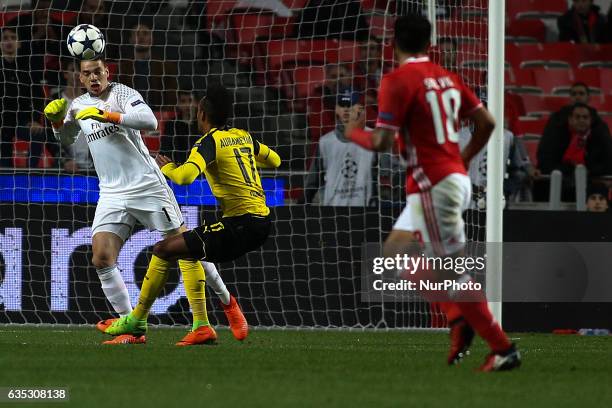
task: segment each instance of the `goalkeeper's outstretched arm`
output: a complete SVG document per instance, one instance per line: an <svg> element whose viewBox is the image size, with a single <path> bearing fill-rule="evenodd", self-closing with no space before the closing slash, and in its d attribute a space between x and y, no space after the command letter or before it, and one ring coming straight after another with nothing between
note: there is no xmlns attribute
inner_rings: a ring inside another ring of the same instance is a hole
<svg viewBox="0 0 612 408"><path fill-rule="evenodd" d="M62 98L51 101L45 108L44 111L45 116L51 121L54 135L63 145L72 145L76 140L80 131L80 127L72 114L72 103L69 108L66 100Z"/></svg>
<svg viewBox="0 0 612 408"><path fill-rule="evenodd" d="M124 113L107 111L94 107L87 108L80 111L76 114L75 118L79 120L90 119L102 122L108 122L120 125L136 130L156 130L158 125L157 120L150 107L144 102L140 94L136 94L126 101L123 108Z"/></svg>

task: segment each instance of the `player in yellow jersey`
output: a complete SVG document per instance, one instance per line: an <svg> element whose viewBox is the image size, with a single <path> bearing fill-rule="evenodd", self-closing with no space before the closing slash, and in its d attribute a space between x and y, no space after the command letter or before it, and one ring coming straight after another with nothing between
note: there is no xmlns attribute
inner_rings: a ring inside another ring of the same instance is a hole
<svg viewBox="0 0 612 408"><path fill-rule="evenodd" d="M199 129L205 134L195 144L186 162L179 167L164 156L157 156L157 162L165 176L178 184L191 184L201 173L205 175L213 193L219 202L223 213L222 218L215 223L208 225L202 225L173 239L166 239L155 245L154 251L160 258L168 260L181 259L202 259L212 262L224 262L233 260L261 246L267 237L270 229L269 209L266 205L258 167L279 167L281 160L277 153L253 138L247 131L235 128L228 128L226 124L232 110L231 99L227 90L219 85L208 90L207 95L200 102L198 112Z"/></svg>
<svg viewBox="0 0 612 408"><path fill-rule="evenodd" d="M153 254L163 262L162 267L177 259L199 259L214 263L230 261L260 247L268 237L271 228L270 211L266 204L258 167L277 168L282 161L276 152L253 138L247 131L226 126L233 112L232 98L225 87L218 85L208 87L206 96L199 102L197 118L199 129L204 135L195 143L186 162L179 166L161 154L155 159L163 174L175 183L183 185L191 183L203 173L221 207L223 216L210 225L201 225L194 229L163 240L155 244ZM113 334L130 333L138 324L134 315L144 315L152 305L148 300L159 295L160 287L157 293L149 293L147 299L140 299L136 308L130 315L113 323ZM155 267L150 266L146 276L155 274ZM200 335L197 331L192 331L194 338Z"/></svg>

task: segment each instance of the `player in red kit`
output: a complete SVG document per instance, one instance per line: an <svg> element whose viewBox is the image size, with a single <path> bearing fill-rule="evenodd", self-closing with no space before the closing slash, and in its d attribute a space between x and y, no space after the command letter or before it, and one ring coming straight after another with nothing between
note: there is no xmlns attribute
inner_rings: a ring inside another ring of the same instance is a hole
<svg viewBox="0 0 612 408"><path fill-rule="evenodd" d="M420 16L404 16L397 19L395 26L395 53L400 66L381 80L378 99L378 117L376 129L370 132L363 130L362 122L366 119L361 110L355 110L350 121L345 127L346 136L354 142L366 148L377 151L387 151L397 141L400 151L408 162L406 209L402 211L384 245L384 255L392 257L398 254L415 253L425 242L430 248L429 253L441 257L457 257L463 255L466 240L462 213L468 207L471 196L471 185L466 169L470 161L486 144L495 126L494 119L480 101L458 76L429 61L427 54L432 28L428 20ZM456 364L465 356L476 331L489 345L491 350L480 370L485 371L509 370L521 366L520 354L494 319L482 291L446 291L441 306L445 313L451 329L451 346L447 363ZM469 119L474 123L474 131L470 142L461 153L457 142L460 121ZM438 280L453 279L461 283L470 283L471 277L466 273L432 271Z"/></svg>

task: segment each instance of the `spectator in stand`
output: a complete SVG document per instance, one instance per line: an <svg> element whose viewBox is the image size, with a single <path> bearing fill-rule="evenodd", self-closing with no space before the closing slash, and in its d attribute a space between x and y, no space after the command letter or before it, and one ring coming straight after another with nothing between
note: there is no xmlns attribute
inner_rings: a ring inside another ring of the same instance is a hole
<svg viewBox="0 0 612 408"><path fill-rule="evenodd" d="M169 110L174 109L176 102L177 76L176 65L165 61L163 54L153 49L153 37L151 27L143 22L132 27L128 55L122 58L119 68L119 77L118 82L134 88L141 93L144 98L154 110Z"/></svg>
<svg viewBox="0 0 612 408"><path fill-rule="evenodd" d="M531 186L533 179L536 175L536 170L530 160L525 147L520 139L516 137L511 131L504 129L504 161L506 164L504 182L504 194L507 203L514 202L527 202L532 201ZM472 183L472 193L473 197L471 208L483 210L486 206L487 166L487 148L485 147L478 153L470 163L468 170L468 174ZM459 145L462 150L469 143L472 136L472 130L468 127L462 127L459 132Z"/></svg>
<svg viewBox="0 0 612 408"><path fill-rule="evenodd" d="M360 48L361 54L361 62L359 65L359 69L364 78L365 88L366 105L377 105L377 92L383 72L382 61L382 42L378 39L372 39L362 44Z"/></svg>
<svg viewBox="0 0 612 408"><path fill-rule="evenodd" d="M563 15L558 18L559 38L560 41L572 41L578 43L602 43L606 41L606 22L605 18L600 12L600 7L593 4L593 0L573 0L573 6Z"/></svg>
<svg viewBox="0 0 612 408"><path fill-rule="evenodd" d="M166 134L162 135L161 142L160 153L164 155L172 158L173 162L181 163L185 161L189 152L197 140L201 135L198 129L197 118L198 100L197 96L194 92L184 91L179 91L178 96L177 115L176 119L167 123L165 127Z"/></svg>
<svg viewBox="0 0 612 408"><path fill-rule="evenodd" d="M587 198L586 205L587 211L592 212L607 212L609 209L609 205L608 198L609 190L607 186L603 184L599 183L594 183L589 186L587 193Z"/></svg>
<svg viewBox="0 0 612 408"><path fill-rule="evenodd" d="M332 0L323 2L319 0L310 0L302 11L301 18L298 26L299 30L298 37L305 39L318 38L335 38L353 41L367 41L369 38L369 26L358 0Z"/></svg>
<svg viewBox="0 0 612 408"><path fill-rule="evenodd" d="M354 76L349 63L341 63L339 64L329 64L325 66L325 81L322 87L317 91L323 98L323 106L327 109L334 109L336 102L336 95L342 93L348 89L358 89L354 83Z"/></svg>
<svg viewBox="0 0 612 408"><path fill-rule="evenodd" d="M575 82L570 89L570 104L564 107L551 115L544 130L544 134L551 133L553 134L562 132L567 126L570 114L575 104L578 103L589 105L590 95L588 86L581 82ZM607 124L602 120L597 111L597 110L589 106L589 110L591 111L591 127L593 132L605 132L610 133Z"/></svg>
<svg viewBox="0 0 612 408"><path fill-rule="evenodd" d="M59 71L59 57L65 49L64 40L70 28L63 24L61 20L55 20L51 14L52 0L33 0L31 4L31 11L15 16L8 25L17 27L17 33L20 40L20 54L28 58L30 67L29 71L33 84L40 84L43 80L52 85L58 85L60 80Z"/></svg>
<svg viewBox="0 0 612 408"><path fill-rule="evenodd" d="M356 206L363 207L372 205L374 176L373 168L377 159L376 153L365 149L349 141L344 135L344 126L349 120L351 109L359 103L360 95L349 90L338 95L335 111L337 120L335 129L321 137L315 157L311 165L304 187L304 197L298 203L312 203L315 196L319 191L319 204L327 206Z"/></svg>
<svg viewBox="0 0 612 408"><path fill-rule="evenodd" d="M0 100L2 112L0 114L0 130L1 134L0 143L0 166L5 167L13 167L13 138L30 141L30 154L28 162L30 167L36 167L41 156L44 145L48 145L50 151L57 154L60 146L55 142L51 130L44 127L41 123L41 114L44 102L44 96L40 85L32 82L30 74L30 65L27 57L19 54L20 43L18 39L18 33L16 27L4 26L1 31L0 48L2 53L0 75Z"/></svg>
<svg viewBox="0 0 612 408"><path fill-rule="evenodd" d="M583 103L575 103L571 109L566 126L559 128L555 131L551 128L546 129L539 144L537 153L539 170L544 174L548 174L552 171L558 169L568 177L564 177L564 184L568 186L565 180L573 182L573 170L578 165L586 165L589 177L610 174L612 159L612 139L607 128L600 127L595 129L592 126L593 117L589 106Z"/></svg>
<svg viewBox="0 0 612 408"><path fill-rule="evenodd" d="M80 132L75 143L64 147L64 153L62 165L63 169L68 172L73 173L93 171L94 168L88 145L83 133ZM80 68L75 59L70 58L62 61L62 75L66 85L59 89L59 94L52 99L63 98L67 101L69 107L72 100L84 93L80 79Z"/></svg>

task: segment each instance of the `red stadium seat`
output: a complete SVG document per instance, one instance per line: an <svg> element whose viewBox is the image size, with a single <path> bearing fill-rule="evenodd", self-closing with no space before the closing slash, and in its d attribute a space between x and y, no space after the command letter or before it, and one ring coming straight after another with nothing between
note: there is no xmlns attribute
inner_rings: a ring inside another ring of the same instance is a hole
<svg viewBox="0 0 612 408"><path fill-rule="evenodd" d="M488 14L488 0L464 0L460 7L455 9L455 13L458 18L486 18Z"/></svg>
<svg viewBox="0 0 612 408"><path fill-rule="evenodd" d="M13 166L17 168L24 168L28 167L29 147L29 142L22 140L15 140L13 144Z"/></svg>
<svg viewBox="0 0 612 408"><path fill-rule="evenodd" d="M486 41L488 37L486 20L480 19L475 19L473 20L440 20L437 24L437 31L438 37L449 37L458 39L459 41L480 42Z"/></svg>
<svg viewBox="0 0 612 408"><path fill-rule="evenodd" d="M543 18L555 18L565 13L568 9L568 5L567 0L512 0L506 2L506 11L511 20L518 19L529 19L534 18L538 19Z"/></svg>
<svg viewBox="0 0 612 408"><path fill-rule="evenodd" d="M323 66L313 66L309 67L298 67L293 70L293 80L295 91L295 98L306 98L314 95L314 90L318 87L322 86L325 80L325 70Z"/></svg>
<svg viewBox="0 0 612 408"><path fill-rule="evenodd" d="M539 68L531 70L535 81L536 86L540 87L545 93L550 94L557 88L569 88L575 80L572 70L560 69L545 69Z"/></svg>
<svg viewBox="0 0 612 408"><path fill-rule="evenodd" d="M515 84L521 86L535 86L536 84L535 79L533 74L533 70L527 69L518 69L513 71L514 81Z"/></svg>
<svg viewBox="0 0 612 408"><path fill-rule="evenodd" d="M538 66L559 67L574 67L578 65L580 58L576 45L571 43L546 43L542 44L529 44L519 45L520 52L522 60L521 67L534 67Z"/></svg>
<svg viewBox="0 0 612 408"><path fill-rule="evenodd" d="M208 0L206 3L207 23L207 27L212 28L221 26L222 27L224 26L228 16L230 15L232 10L238 2L237 0Z"/></svg>
<svg viewBox="0 0 612 408"><path fill-rule="evenodd" d="M159 152L160 146L161 145L160 136L150 135L152 136L144 136L142 137L144 142L148 149L150 154L155 154Z"/></svg>
<svg viewBox="0 0 612 408"><path fill-rule="evenodd" d="M538 42L546 42L546 27L541 20L515 20L510 23L506 30L506 37L515 37L515 41L520 41L525 38L530 38Z"/></svg>
<svg viewBox="0 0 612 408"><path fill-rule="evenodd" d="M600 115L612 115L612 101L611 97L605 98L594 96L593 95L590 99L589 105L596 109Z"/></svg>
<svg viewBox="0 0 612 408"><path fill-rule="evenodd" d="M605 94L610 95L612 95L612 69L602 69L601 68L599 77L600 79L600 85Z"/></svg>
<svg viewBox="0 0 612 408"><path fill-rule="evenodd" d="M582 82L586 84L590 87L597 87L597 88L601 87L601 79L600 77L602 69L598 68L581 68L575 70L575 82Z"/></svg>
<svg viewBox="0 0 612 408"><path fill-rule="evenodd" d="M361 10L377 10L386 11L389 6L389 14L392 14L395 10L395 6L393 3L388 6L388 1L382 0L361 0Z"/></svg>
<svg viewBox="0 0 612 408"><path fill-rule="evenodd" d="M532 70L526 69L519 69L513 70L513 74L511 75L506 74L506 78L512 79L506 82L506 89L515 93L526 94L542 94L543 90L536 85ZM510 70L505 70L508 72Z"/></svg>
<svg viewBox="0 0 612 408"><path fill-rule="evenodd" d="M532 118L521 118L516 122L515 133L517 136L530 135L534 135L541 136L548 121L548 118L540 118L536 119Z"/></svg>
<svg viewBox="0 0 612 408"><path fill-rule="evenodd" d="M118 69L118 65L119 64L115 63L108 62L107 65L109 71L109 75L108 79L112 81L114 77L117 73Z"/></svg>
<svg viewBox="0 0 612 408"><path fill-rule="evenodd" d="M266 44L267 68L269 70L277 70L286 65L320 65L328 63L349 62L359 61L359 45L351 41L340 41L331 39L329 40L271 40Z"/></svg>
<svg viewBox="0 0 612 408"><path fill-rule="evenodd" d="M612 54L612 44L574 44L578 56L579 62L598 61L609 61Z"/></svg>
<svg viewBox="0 0 612 408"><path fill-rule="evenodd" d="M378 38L393 38L395 18L391 16L387 16L373 15L368 20L371 35Z"/></svg>
<svg viewBox="0 0 612 408"><path fill-rule="evenodd" d="M289 8L295 10L299 10L303 9L307 5L309 0L282 0L283 4L284 4Z"/></svg>
<svg viewBox="0 0 612 408"><path fill-rule="evenodd" d="M19 15L29 13L26 11L8 11L4 12L0 12L0 27L2 27L9 22L10 22L14 19Z"/></svg>
<svg viewBox="0 0 612 408"><path fill-rule="evenodd" d="M568 104L569 104L569 98L558 96L525 95L521 95L525 111L529 116L540 116L552 113L557 111Z"/></svg>

